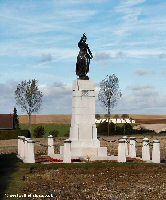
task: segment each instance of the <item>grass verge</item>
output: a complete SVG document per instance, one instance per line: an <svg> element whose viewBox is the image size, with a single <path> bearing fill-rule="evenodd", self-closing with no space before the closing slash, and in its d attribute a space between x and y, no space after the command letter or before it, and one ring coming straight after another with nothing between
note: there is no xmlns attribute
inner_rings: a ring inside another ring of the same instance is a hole
<svg viewBox="0 0 166 200"><path fill-rule="evenodd" d="M45 130L46 133L44 137L47 137L48 136L50 131L55 130L59 131L59 133L58 137L62 137L67 136L65 135L69 133L70 125L71 124L32 124L32 133L34 129L39 126L43 126ZM28 127L29 129L28 124L20 124L20 128L24 130L24 129L28 129Z"/></svg>

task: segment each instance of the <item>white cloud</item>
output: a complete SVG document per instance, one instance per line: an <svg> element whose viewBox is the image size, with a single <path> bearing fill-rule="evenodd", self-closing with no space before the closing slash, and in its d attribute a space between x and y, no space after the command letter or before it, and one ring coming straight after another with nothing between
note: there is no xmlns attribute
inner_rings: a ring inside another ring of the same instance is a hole
<svg viewBox="0 0 166 200"><path fill-rule="evenodd" d="M110 59L111 57L111 55L109 53L105 52L96 52L94 58L96 61L105 61Z"/></svg>
<svg viewBox="0 0 166 200"><path fill-rule="evenodd" d="M118 105L112 111L112 113L120 113L143 114L165 114L166 110L166 95L161 95L156 89L156 88L149 85L138 85L131 87L127 87L125 91L123 91L122 97L119 101ZM72 86L68 84L60 82L55 82L54 84L50 85L45 84L39 85L39 89L43 92L43 101L42 108L39 112L39 114L71 114L72 104L71 99L72 101ZM11 81L4 84L0 83L0 91L1 95L0 102L0 107L1 113L13 113L13 108L16 104L14 97L14 92L16 88L17 83L15 81ZM105 108L101 107L101 105L97 100L96 105L96 113L104 113L106 112ZM16 106L20 115L22 113L20 107ZM97 95L99 88L98 86L96 89L96 101L97 99Z"/></svg>
<svg viewBox="0 0 166 200"><path fill-rule="evenodd" d="M122 0L120 4L116 7L116 11L123 14L123 17L124 21L129 22L136 22L138 20L138 16L141 14L141 10L140 7L137 6L145 2L147 0L133 0L135 1L127 0Z"/></svg>
<svg viewBox="0 0 166 200"><path fill-rule="evenodd" d="M146 95L149 99L150 96L154 96L157 97L158 93L153 86L147 85L140 85L136 86L128 87L128 89L132 92L133 96L140 96L142 99L142 97L146 97Z"/></svg>
<svg viewBox="0 0 166 200"><path fill-rule="evenodd" d="M161 53L160 55L159 53L159 58L164 59L166 58L166 53Z"/></svg>
<svg viewBox="0 0 166 200"><path fill-rule="evenodd" d="M135 6L139 4L141 4L145 2L145 0L133 0L135 1L129 0L125 0L121 1L123 3L118 7L123 8L127 8Z"/></svg>
<svg viewBox="0 0 166 200"><path fill-rule="evenodd" d="M166 111L166 96L162 95L157 91L155 87L148 85L139 85L135 86L126 88L126 92L127 93L123 94L122 99L117 109L119 111L123 111L124 113L125 109L128 113L134 113L139 114L137 113L144 114L164 114Z"/></svg>
<svg viewBox="0 0 166 200"><path fill-rule="evenodd" d="M71 104L72 90L71 85L59 82L55 82L54 84L50 85L41 85L40 88L43 93L43 103L41 113L48 114L66 114L66 113L70 114L71 112L72 102Z"/></svg>
<svg viewBox="0 0 166 200"><path fill-rule="evenodd" d="M2 115L2 113L4 114L9 113L7 114L12 113L13 113L13 109L16 104L14 96L14 92L16 88L16 84L17 85L15 81L9 81L5 83L0 83L0 95L1 93L0 100L0 111Z"/></svg>
<svg viewBox="0 0 166 200"><path fill-rule="evenodd" d="M144 0L137 0L133 1L127 0L121 0L120 4L116 7L115 11L121 14L122 24L118 26L118 29L114 30L114 34L118 36L124 37L126 35L130 32L133 25L134 24L138 24L138 19L139 17L142 13L142 8L138 6L146 1Z"/></svg>
<svg viewBox="0 0 166 200"><path fill-rule="evenodd" d="M53 58L52 54L42 54L41 61L42 62L49 62L53 60Z"/></svg>
<svg viewBox="0 0 166 200"><path fill-rule="evenodd" d="M71 113L72 104L71 101L72 93L72 89L71 85L59 82L55 82L54 84L50 85L44 84L39 86L40 91L42 91L43 95L43 101L41 109L38 114L44 113L42 114L60 114ZM14 92L16 89L18 83L14 81L8 81L8 82L0 84L0 91L1 95L0 100L0 112L3 113L12 113L13 111L14 106L16 106L19 113L19 114L23 113L20 108L16 103L15 99ZM25 111L24 114L26 114Z"/></svg>
<svg viewBox="0 0 166 200"><path fill-rule="evenodd" d="M148 85L137 85L133 86L130 86L126 88L126 89L122 91L122 97L119 101L116 107L112 109L111 113L116 113L120 114L124 113L135 114L165 114L166 110L166 95L160 94L155 87ZM97 101L97 113L106 113L106 112L105 108L101 106L100 102Z"/></svg>
<svg viewBox="0 0 166 200"><path fill-rule="evenodd" d="M162 49L158 48L140 48L126 49L120 50L115 48L112 50L107 50L100 52L96 52L95 55L95 59L98 60L107 60L111 58L111 59L116 58L114 59L131 58L141 58L154 57L158 58L158 57L163 51Z"/></svg>
<svg viewBox="0 0 166 200"><path fill-rule="evenodd" d="M137 69L135 71L136 75L140 76L151 75L155 74L155 72L151 70L142 68Z"/></svg>
<svg viewBox="0 0 166 200"><path fill-rule="evenodd" d="M29 46L29 44L21 42L19 44L15 44L11 42L10 44L0 44L0 56L13 56L26 57L30 56L35 57L41 57L41 55L45 56L45 57L49 55L54 56L55 60L66 60L71 58L78 54L76 50L72 50L69 48L65 48L49 47L49 48L37 46Z"/></svg>

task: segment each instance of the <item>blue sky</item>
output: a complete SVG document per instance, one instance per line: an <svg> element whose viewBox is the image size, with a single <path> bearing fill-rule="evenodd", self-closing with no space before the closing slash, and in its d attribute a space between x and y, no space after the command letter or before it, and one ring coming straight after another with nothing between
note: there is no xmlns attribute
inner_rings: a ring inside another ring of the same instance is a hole
<svg viewBox="0 0 166 200"><path fill-rule="evenodd" d="M44 95L42 108L39 114L60 114L71 113L71 104L72 82L77 78L75 74L75 68L76 58L79 51L77 44L84 31L88 38L87 42L94 56L91 62L89 77L96 82L96 96L97 94L99 82L106 77L106 75L116 74L119 79L119 84L123 95L117 106L112 111L112 113L145 114L166 114L166 91L165 87L166 83L166 20L166 1L162 0L59 0L0 0L0 95L0 113L11 113L15 105L14 92L18 83L23 80L38 79L39 86ZM105 113L105 109L96 100L96 113ZM17 107L20 115L21 110Z"/></svg>

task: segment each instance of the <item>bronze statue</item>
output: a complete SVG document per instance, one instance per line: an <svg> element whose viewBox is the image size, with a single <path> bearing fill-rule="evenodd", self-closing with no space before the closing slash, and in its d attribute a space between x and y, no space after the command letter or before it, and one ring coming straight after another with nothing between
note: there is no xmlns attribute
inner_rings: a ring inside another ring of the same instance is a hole
<svg viewBox="0 0 166 200"><path fill-rule="evenodd" d="M76 75L80 77L78 78L84 80L89 80L89 76L88 78L87 74L89 71L90 59L94 58L93 57L93 56L88 46L88 44L86 44L87 36L86 38L85 32L78 43L78 46L80 49L79 53L77 57L76 70Z"/></svg>

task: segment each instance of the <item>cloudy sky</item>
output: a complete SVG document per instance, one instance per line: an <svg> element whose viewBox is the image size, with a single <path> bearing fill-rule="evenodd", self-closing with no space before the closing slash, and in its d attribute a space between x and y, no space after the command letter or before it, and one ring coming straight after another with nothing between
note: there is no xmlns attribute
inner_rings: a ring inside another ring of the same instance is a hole
<svg viewBox="0 0 166 200"><path fill-rule="evenodd" d="M94 56L90 68L89 78L95 81L97 86L95 91L98 91L99 82L108 75L116 74L119 79L119 84L123 95L117 106L112 111L112 113L145 114L166 114L166 18L166 1L162 0L59 0L0 0L0 106L0 113L12 113L15 105L14 92L18 83L23 80L37 79L40 89L44 95L42 108L39 114L62 114L71 113L72 82L77 79L75 72L75 68L76 58L79 51L77 44L84 31L88 38L87 42ZM96 99L96 113L105 113L105 110ZM17 106L20 115L21 111Z"/></svg>

